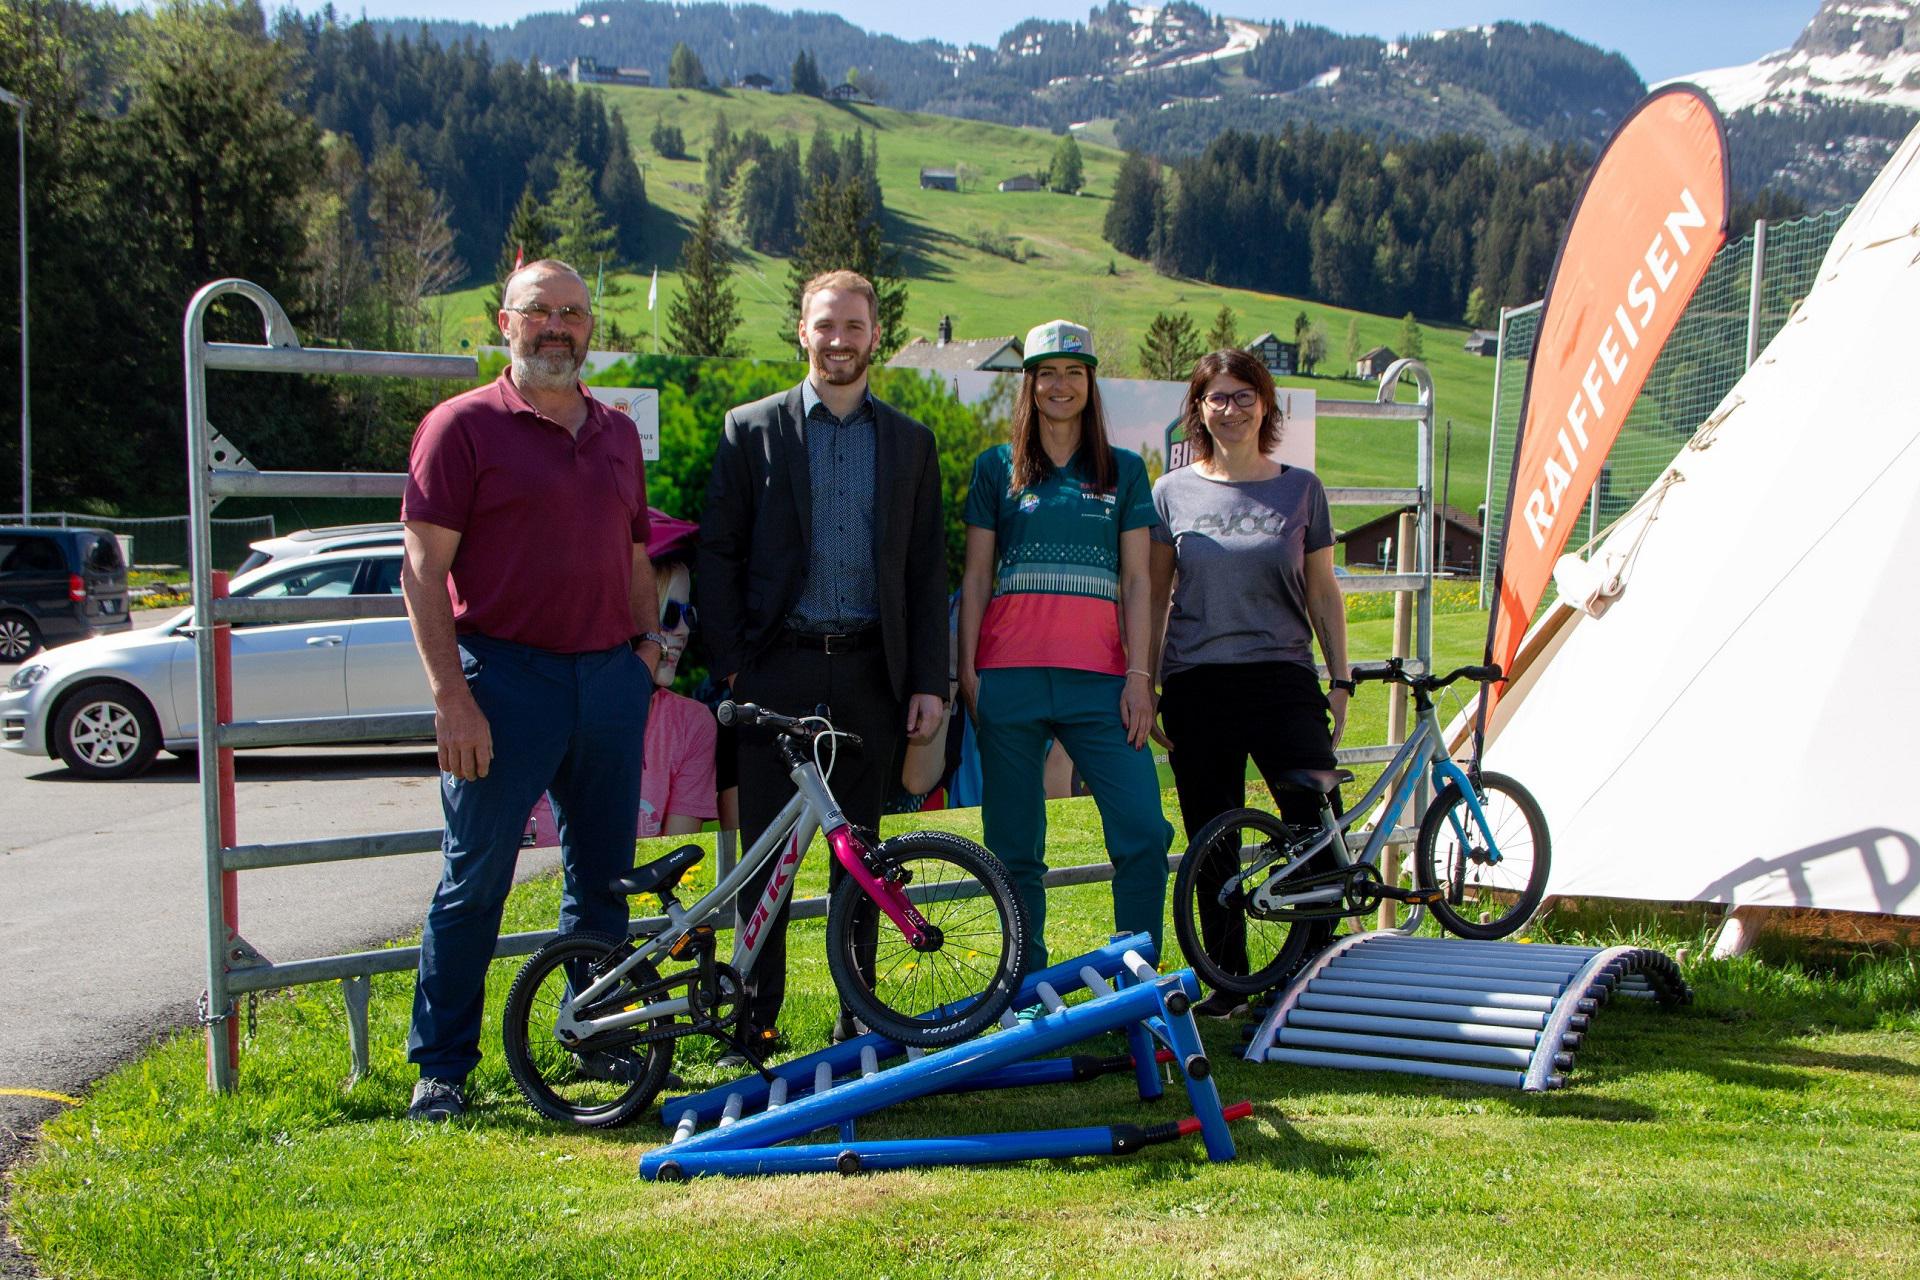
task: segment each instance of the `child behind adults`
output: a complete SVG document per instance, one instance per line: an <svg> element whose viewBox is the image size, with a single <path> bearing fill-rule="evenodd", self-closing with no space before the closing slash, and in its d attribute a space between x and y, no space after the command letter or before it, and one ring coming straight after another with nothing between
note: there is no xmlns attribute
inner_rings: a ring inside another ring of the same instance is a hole
<svg viewBox="0 0 1920 1280"><path fill-rule="evenodd" d="M1113 869L1114 920L1120 932L1145 932L1160 946L1172 828L1162 815L1157 771L1147 744L1154 717L1149 667L1149 528L1156 522L1145 466L1135 453L1108 444L1088 329L1061 319L1038 326L1026 337L1023 381L1015 404L1011 444L988 449L975 463L964 515L967 531L960 625L959 687L974 716L981 755L984 841L1006 866L1033 922L1026 959L1029 970L1045 966L1045 801L1043 769L1051 739L1064 746L1094 795Z"/></svg>
<svg viewBox="0 0 1920 1280"><path fill-rule="evenodd" d="M706 705L671 690L696 617L691 602L689 565L699 526L651 508L647 547L657 585L663 653L655 671L655 689L650 702L644 750L637 838L698 833L705 821L719 817L715 763L718 726ZM534 846L547 848L561 841L548 799L543 795L533 810Z"/></svg>

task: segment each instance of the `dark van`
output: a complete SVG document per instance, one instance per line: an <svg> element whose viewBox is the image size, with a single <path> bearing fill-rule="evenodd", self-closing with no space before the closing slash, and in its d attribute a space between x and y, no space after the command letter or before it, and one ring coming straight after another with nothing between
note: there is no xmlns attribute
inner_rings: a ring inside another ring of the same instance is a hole
<svg viewBox="0 0 1920 1280"><path fill-rule="evenodd" d="M0 662L21 662L43 647L130 628L127 567L115 535L101 529L0 526Z"/></svg>

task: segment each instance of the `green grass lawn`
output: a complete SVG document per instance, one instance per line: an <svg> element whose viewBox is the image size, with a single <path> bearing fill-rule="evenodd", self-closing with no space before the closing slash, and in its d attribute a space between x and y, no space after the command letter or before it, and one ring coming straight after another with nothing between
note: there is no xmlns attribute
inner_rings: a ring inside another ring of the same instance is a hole
<svg viewBox="0 0 1920 1280"><path fill-rule="evenodd" d="M1291 340L1295 316L1304 311L1328 335L1328 372L1343 368L1349 320L1358 317L1362 351L1383 344L1400 349L1400 320L1287 297L1160 276L1146 263L1117 254L1100 235L1121 152L1089 142L1083 145L1087 188L1076 197L1045 192L999 194L997 181L1045 166L1058 139L1044 132L941 116L833 104L794 95L608 87L599 90L624 113L645 173L650 206L648 238L659 267L661 311L680 286L673 265L702 197L685 188L703 183L706 140L719 110L735 133L753 127L778 140L795 134L804 146L819 121L836 135L860 128L877 136L890 243L900 248L909 283L908 322L912 336L933 337L942 316L951 317L957 338L1020 335L1041 321L1064 315L1089 324L1126 353L1115 372L1137 372L1136 348L1155 312L1184 309L1204 334L1222 304L1235 310L1242 342L1270 329ZM1450 502L1470 513L1484 497L1494 361L1462 351L1464 327L1423 325L1424 358L1434 374L1439 420L1454 422ZM1411 485L1414 475L1414 438L1408 425L1322 421L1318 430L1321 475L1332 485ZM787 261L747 251L734 277L744 319L740 336L750 356L782 359L792 354L786 327ZM490 283L443 297L447 345L496 343L498 334L486 309ZM612 275L601 309L629 332L649 340L654 324L646 308L649 271ZM970 233L1003 227L1032 246L1032 259L1017 264L973 246ZM978 188L954 192L920 189L919 169L961 164L980 173ZM1374 398L1371 384L1336 376L1282 380L1315 390L1321 400ZM683 129L690 159L666 161L645 144L657 116ZM1380 509L1348 508L1335 515L1341 528L1362 522ZM1440 478L1441 441L1436 441L1436 487Z"/></svg>
<svg viewBox="0 0 1920 1280"><path fill-rule="evenodd" d="M663 1137L653 1114L615 1133L579 1133L540 1121L516 1094L498 1050L498 1011L518 961L495 965L471 1118L443 1128L400 1120L414 1076L403 1055L411 975L374 979L372 1077L348 1090L345 1014L332 985L264 1000L233 1097L206 1095L200 1039L184 1032L98 1083L81 1106L51 1121L35 1156L15 1173L14 1227L45 1273L66 1277L223 1276L725 1276L1274 1275L1339 1277L1920 1276L1920 1036L1920 957L1908 952L1704 960L1709 912L1585 907L1537 923L1532 939L1687 947L1697 1003L1672 1013L1618 1001L1597 1020L1566 1090L1538 1096L1409 1078L1248 1064L1238 1058L1238 1026L1203 1027L1224 1099L1255 1102L1233 1164L1208 1164L1196 1138L1128 1158L921 1171L652 1184L637 1180L636 1158ZM861 1136L885 1138L1176 1118L1187 1110L1181 1090L1142 1105L1125 1077L1086 1084L916 1102L861 1123ZM835 1006L819 921L795 924L791 993L783 1023L798 1052L822 1047ZM1047 938L1056 959L1102 944L1111 928L1109 890L1098 884L1052 894ZM1099 861L1102 847L1091 800L1051 805L1051 860L1058 866ZM1439 616L1435 654L1442 665L1478 656L1485 613ZM550 928L560 891L552 878L516 890L505 928ZM683 1041L675 1065L692 1089L722 1082L711 1043ZM1356 702L1351 742L1380 741L1387 699L1376 685ZM888 819L889 831L934 825L978 837L977 811ZM1390 621L1353 624L1356 657L1386 653ZM802 873L802 895L825 890L818 858Z"/></svg>
<svg viewBox="0 0 1920 1280"><path fill-rule="evenodd" d="M411 977L375 979L373 1077L347 1090L344 1013L331 986L263 1002L234 1097L206 1095L198 1038L184 1033L97 1084L83 1105L50 1123L38 1152L15 1176L15 1228L45 1273L66 1277L239 1276L959 1275L1638 1276L1891 1276L1920 1274L1912 1239L1920 1218L1920 965L1906 954L1822 961L1689 961L1698 1002L1673 1013L1618 1003L1599 1018L1566 1090L1533 1096L1418 1079L1245 1064L1235 1026L1205 1028L1223 1097L1255 1101L1254 1119L1235 1128L1239 1159L1210 1165L1194 1139L1126 1158L890 1173L649 1184L636 1179L636 1157L663 1136L652 1116L616 1133L574 1132L539 1121L517 1096L498 1054L496 1018L514 963L496 965L474 1113L446 1128L400 1120L412 1078L403 1049ZM863 1137L898 1137L1173 1118L1186 1112L1180 1090L1149 1106L1115 1076L1090 1084L915 1102L861 1124ZM793 993L784 1022L799 1051L822 1046L833 1008L818 922L795 925ZM1532 936L1703 945L1700 918L1647 915L1547 923ZM1058 956L1099 944L1111 925L1104 885L1054 894L1048 938ZM1052 807L1056 862L1098 858L1097 820L1087 800ZM551 921L559 889L548 879L515 892L508 928ZM683 1042L677 1066L693 1088L720 1082L708 1043ZM978 832L971 814L944 824Z"/></svg>

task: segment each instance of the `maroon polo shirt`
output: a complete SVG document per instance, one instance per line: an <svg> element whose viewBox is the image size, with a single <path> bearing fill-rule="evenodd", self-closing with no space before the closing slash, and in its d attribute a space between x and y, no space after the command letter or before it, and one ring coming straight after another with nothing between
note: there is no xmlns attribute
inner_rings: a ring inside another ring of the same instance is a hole
<svg viewBox="0 0 1920 1280"><path fill-rule="evenodd" d="M413 439L401 518L454 529L462 535L450 572L456 629L564 654L608 649L628 641L634 632L629 605L633 548L646 542L648 527L646 480L638 433L631 418L587 396L588 415L576 436L532 407L504 371L495 382L444 401L424 416Z"/></svg>

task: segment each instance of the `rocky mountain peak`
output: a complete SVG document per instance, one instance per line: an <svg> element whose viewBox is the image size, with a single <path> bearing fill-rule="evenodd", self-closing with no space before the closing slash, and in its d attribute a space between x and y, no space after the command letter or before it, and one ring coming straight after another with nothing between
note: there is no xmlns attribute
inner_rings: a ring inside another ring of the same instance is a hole
<svg viewBox="0 0 1920 1280"><path fill-rule="evenodd" d="M1920 4L1910 0L1825 0L1789 52L1816 56L1857 55L1877 59L1920 51Z"/></svg>

